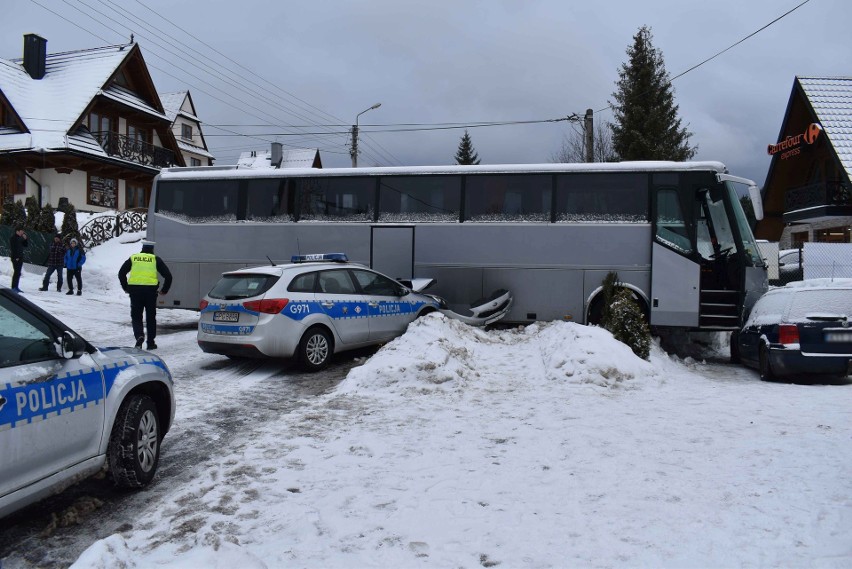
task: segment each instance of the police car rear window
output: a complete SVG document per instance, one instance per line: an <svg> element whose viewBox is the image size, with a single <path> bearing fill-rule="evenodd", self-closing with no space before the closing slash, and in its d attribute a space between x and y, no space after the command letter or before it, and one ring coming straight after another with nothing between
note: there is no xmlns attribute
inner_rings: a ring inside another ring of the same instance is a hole
<svg viewBox="0 0 852 569"><path fill-rule="evenodd" d="M262 274L240 274L238 275L224 275L208 294L210 298L225 300L235 300L260 296L270 289L278 280L278 276Z"/></svg>
<svg viewBox="0 0 852 569"><path fill-rule="evenodd" d="M309 293L314 292L315 288L317 273L315 272L298 275L294 278L288 287L288 292L302 292Z"/></svg>

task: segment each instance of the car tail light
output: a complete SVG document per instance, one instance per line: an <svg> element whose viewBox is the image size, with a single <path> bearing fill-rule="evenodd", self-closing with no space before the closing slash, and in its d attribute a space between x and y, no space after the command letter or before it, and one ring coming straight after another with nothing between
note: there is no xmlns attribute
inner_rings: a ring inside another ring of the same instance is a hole
<svg viewBox="0 0 852 569"><path fill-rule="evenodd" d="M782 344L798 344L800 340L799 333L797 325L791 324L781 324L779 327L779 342Z"/></svg>
<svg viewBox="0 0 852 569"><path fill-rule="evenodd" d="M199 310L204 310L209 304L208 300L202 299L199 304Z"/></svg>
<svg viewBox="0 0 852 569"><path fill-rule="evenodd" d="M280 313L288 303L290 301L284 297L279 299L267 299L244 302L243 306L248 310L261 313L272 314Z"/></svg>

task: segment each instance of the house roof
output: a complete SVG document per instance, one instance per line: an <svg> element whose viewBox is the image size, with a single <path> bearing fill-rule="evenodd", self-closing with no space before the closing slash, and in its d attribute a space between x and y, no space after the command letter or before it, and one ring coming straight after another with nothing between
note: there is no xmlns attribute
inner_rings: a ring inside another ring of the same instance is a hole
<svg viewBox="0 0 852 569"><path fill-rule="evenodd" d="M837 156L848 175L852 179L852 77L797 77L798 82L802 89Z"/></svg>
<svg viewBox="0 0 852 569"><path fill-rule="evenodd" d="M312 168L319 152L318 149L286 149L282 151L282 160L280 168ZM275 168L271 163L271 151L252 151L241 153L237 163L238 168L256 169L269 168Z"/></svg>
<svg viewBox="0 0 852 569"><path fill-rule="evenodd" d="M159 96L164 107L166 115L173 124L178 114L200 123L200 120L195 113L194 105L188 91L179 91L181 92L164 93L160 93ZM184 104L188 100L191 110L190 112L183 109Z"/></svg>
<svg viewBox="0 0 852 569"><path fill-rule="evenodd" d="M131 92L116 85L107 85L110 79L137 46L121 45L46 55L44 77L39 80L33 79L24 68L21 60L0 59L0 89L24 124L27 133L0 137L0 150L29 149L60 150L88 148L98 154L104 153L96 143L93 147L86 138L88 133L70 132L96 96L100 95L160 119L167 119L164 114Z"/></svg>

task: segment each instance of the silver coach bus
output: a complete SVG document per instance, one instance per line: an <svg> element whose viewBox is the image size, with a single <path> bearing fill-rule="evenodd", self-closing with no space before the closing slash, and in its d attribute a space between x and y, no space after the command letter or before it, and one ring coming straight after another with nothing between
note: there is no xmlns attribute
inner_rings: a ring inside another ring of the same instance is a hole
<svg viewBox="0 0 852 569"><path fill-rule="evenodd" d="M749 185L756 211L762 216L760 194L752 181L728 175L725 165L717 162L634 162L628 163L469 166L342 169L240 169L234 166L166 169L154 180L146 233L174 274L173 287L160 301L160 307L194 309L223 272L248 266L286 262L296 253L344 252L352 259L397 279L435 278L437 283L430 291L445 298L451 309L461 311L467 303L500 288L512 291L515 305L503 321L516 323L560 319L593 324L601 317L601 283L608 272L616 271L622 284L633 291L653 326L711 330L736 329L758 297L768 288L766 270L733 184Z"/></svg>

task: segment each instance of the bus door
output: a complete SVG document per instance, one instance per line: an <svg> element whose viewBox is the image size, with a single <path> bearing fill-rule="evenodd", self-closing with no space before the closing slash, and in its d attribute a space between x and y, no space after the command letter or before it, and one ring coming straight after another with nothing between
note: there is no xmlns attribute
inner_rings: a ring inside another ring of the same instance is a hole
<svg viewBox="0 0 852 569"><path fill-rule="evenodd" d="M414 254L414 226L371 226L371 253L370 264L371 268L394 279L409 279L413 278Z"/></svg>
<svg viewBox="0 0 852 569"><path fill-rule="evenodd" d="M652 247L651 274L650 324L654 326L698 327L699 321L701 266L695 262L692 242L677 186L657 186L654 195L655 205L654 242Z"/></svg>

